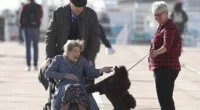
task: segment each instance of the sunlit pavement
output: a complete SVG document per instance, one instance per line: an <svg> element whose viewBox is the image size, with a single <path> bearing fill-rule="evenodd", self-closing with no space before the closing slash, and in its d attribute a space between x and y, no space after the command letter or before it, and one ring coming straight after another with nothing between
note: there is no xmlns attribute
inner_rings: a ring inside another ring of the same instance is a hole
<svg viewBox="0 0 200 110"><path fill-rule="evenodd" d="M0 89L1 87L0 96L0 110L42 110L43 105L47 102L48 96L48 92L46 92L42 86L38 81L38 73L31 68L31 71L29 72L24 71L25 65L25 49L23 45L20 45L16 42L12 42L2 43L1 41L0 46ZM199 65L200 59L200 48L184 48L184 52L180 58L182 66L182 70L176 82L174 97L177 108L177 110L199 110L200 106L200 63ZM129 76L132 84L130 89L130 93L135 97L137 101L137 105L136 110L160 110L156 94L153 75L151 71L148 70L148 63L146 58L129 72ZM112 55L106 55L104 51L104 46L102 46L101 50L97 57L97 67L101 67L105 65L109 66L124 65L128 68L130 67L142 58L148 53L149 47L148 45L142 46L132 45L134 46L117 45L112 46L116 49L116 53ZM112 106L103 94L100 98L96 92L95 97L99 105L102 110L113 110ZM39 63L40 65L45 58L45 49L44 43L40 43L39 47L40 53ZM106 75L101 77L96 80L97 82L110 75Z"/></svg>

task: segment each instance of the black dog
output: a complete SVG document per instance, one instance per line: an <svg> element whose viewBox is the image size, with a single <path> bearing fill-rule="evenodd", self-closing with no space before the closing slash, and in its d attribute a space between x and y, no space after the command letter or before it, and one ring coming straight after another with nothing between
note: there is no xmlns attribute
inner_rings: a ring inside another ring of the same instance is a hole
<svg viewBox="0 0 200 110"><path fill-rule="evenodd" d="M129 86L130 88L131 83L128 77L128 72L124 66L120 66L122 67L115 67L115 73L107 78L101 81L96 84L88 84L86 87L86 89L88 93L99 92L101 96L101 94L105 94L106 96L112 104L114 108L114 110L130 110L132 108L134 109L136 106L136 101L134 97L128 92Z"/></svg>

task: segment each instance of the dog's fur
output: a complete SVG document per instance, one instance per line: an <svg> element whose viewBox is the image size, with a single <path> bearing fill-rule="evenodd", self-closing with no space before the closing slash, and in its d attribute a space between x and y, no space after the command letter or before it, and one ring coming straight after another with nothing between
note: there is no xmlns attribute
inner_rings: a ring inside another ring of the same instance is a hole
<svg viewBox="0 0 200 110"><path fill-rule="evenodd" d="M130 87L131 83L128 77L128 72L124 66L120 66L122 67L115 67L115 72L114 74L99 82L95 84L88 84L86 87L86 89L88 93L99 92L101 94L105 94L106 96L112 104L114 108L114 110L131 110L131 108L135 108L136 107L136 103L135 99L128 91L128 90Z"/></svg>

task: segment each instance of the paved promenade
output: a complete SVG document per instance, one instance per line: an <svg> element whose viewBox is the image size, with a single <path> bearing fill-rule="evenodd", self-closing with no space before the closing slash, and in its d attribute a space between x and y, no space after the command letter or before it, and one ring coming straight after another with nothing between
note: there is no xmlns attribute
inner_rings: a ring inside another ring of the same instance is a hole
<svg viewBox="0 0 200 110"><path fill-rule="evenodd" d="M25 63L25 52L24 46L20 45L15 42L9 42L5 43L1 42L0 45L0 89L0 110L42 110L43 105L46 103L48 96L48 92L46 92L38 81L37 76L38 76L38 72L32 70L29 72L24 71ZM200 48L184 48L184 52L181 57L182 70L176 82L174 97L177 106L177 110L199 110L200 106L200 63ZM136 99L138 104L135 110L160 110L159 107L156 94L153 76L152 72L148 70L148 63L147 58L129 72L130 79L132 84L130 90L129 90ZM104 50L104 46L102 46L101 50L97 58L97 67L101 67L105 65L111 66L120 65L124 65L128 68L134 64L147 54L149 47L147 46L131 46L115 45L116 53L113 55L105 55ZM113 110L111 105L104 95L100 96L99 97L98 92L95 96L101 109L104 110ZM41 64L45 57L44 43L40 43L39 47L40 53L39 64ZM105 75L105 76L98 78L97 82L103 79L109 75Z"/></svg>

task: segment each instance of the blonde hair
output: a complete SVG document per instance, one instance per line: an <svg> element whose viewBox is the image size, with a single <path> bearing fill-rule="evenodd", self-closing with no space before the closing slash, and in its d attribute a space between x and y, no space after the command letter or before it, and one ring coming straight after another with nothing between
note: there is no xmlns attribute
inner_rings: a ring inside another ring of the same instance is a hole
<svg viewBox="0 0 200 110"><path fill-rule="evenodd" d="M67 51L71 51L74 47L79 47L82 52L84 48L84 41L82 40L68 40L66 44L64 45L64 49L67 49Z"/></svg>
<svg viewBox="0 0 200 110"><path fill-rule="evenodd" d="M151 8L152 6L151 10L152 8L152 12L153 14L158 11L161 12L167 11L168 13L168 7L165 1L155 1L157 2L153 2Z"/></svg>

